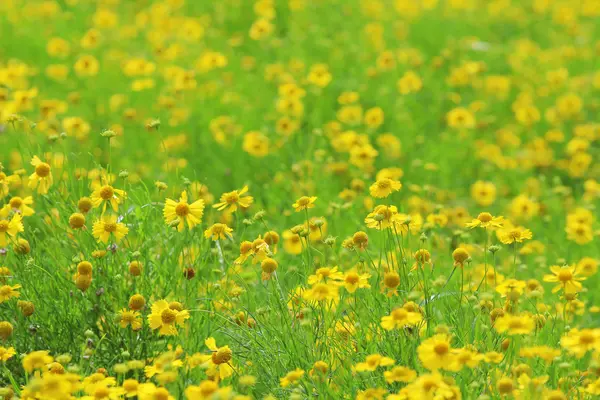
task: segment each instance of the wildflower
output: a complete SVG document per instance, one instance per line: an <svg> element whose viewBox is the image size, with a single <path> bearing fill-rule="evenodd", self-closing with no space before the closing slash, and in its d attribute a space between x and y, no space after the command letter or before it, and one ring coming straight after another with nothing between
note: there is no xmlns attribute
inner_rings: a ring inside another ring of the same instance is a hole
<svg viewBox="0 0 600 400"><path fill-rule="evenodd" d="M16 285L12 286L6 285L2 285L4 286L0 286L0 304L14 297L18 297L21 295L20 294L17 290L22 287L20 286L22 285Z"/></svg>
<svg viewBox="0 0 600 400"><path fill-rule="evenodd" d="M220 198L220 202L213 205L213 208L217 208L220 212L221 211L235 212L238 207L245 208L249 208L253 201L253 197L247 195L243 196L248 190L248 186L244 186L240 191L236 190L222 194Z"/></svg>
<svg viewBox="0 0 600 400"><path fill-rule="evenodd" d="M321 302L325 301L328 302L337 302L338 298L338 290L336 285L332 285L320 282L322 283L316 283L309 289L304 292L304 296L307 300Z"/></svg>
<svg viewBox="0 0 600 400"><path fill-rule="evenodd" d="M550 269L553 274L545 274L543 280L546 282L554 282L559 283L553 288L552 292L555 293L561 290L564 290L565 294L580 292L583 284L579 283L587 278L580 275L575 266L566 266L562 267L556 266L551 266Z"/></svg>
<svg viewBox="0 0 600 400"><path fill-rule="evenodd" d="M296 369L296 370L289 372L282 378L280 378L280 385L285 388L292 385L296 384L304 375L305 371L301 369Z"/></svg>
<svg viewBox="0 0 600 400"><path fill-rule="evenodd" d="M500 241L504 244L521 243L525 240L532 238L532 234L530 230L522 227L509 227L505 226L497 231L497 235Z"/></svg>
<svg viewBox="0 0 600 400"><path fill-rule="evenodd" d="M201 223L204 210L204 200L200 199L197 200L191 204L188 204L188 199L187 192L183 190L179 202L171 199L166 199L163 211L165 222L170 225L177 224L177 228L179 232L184 230L186 223L190 230Z"/></svg>
<svg viewBox="0 0 600 400"><path fill-rule="evenodd" d="M373 183L370 187L370 193L372 197L379 198L384 198L389 196L392 192L401 190L402 185L399 181L393 180L389 178L382 178Z"/></svg>
<svg viewBox="0 0 600 400"><path fill-rule="evenodd" d="M144 308L146 304L146 300L145 299L142 295L138 294L135 294L130 297L128 304L128 306L131 310L138 311Z"/></svg>
<svg viewBox="0 0 600 400"><path fill-rule="evenodd" d="M28 186L32 189L37 189L38 194L44 194L48 193L48 189L53 183L53 178L50 165L46 163L41 161L37 156L34 156L31 161L31 165L35 167L34 173L30 175L29 180Z"/></svg>
<svg viewBox="0 0 600 400"><path fill-rule="evenodd" d="M33 203L33 199L30 195L24 198L17 196L13 196L10 200L8 204L6 204L4 208L0 210L0 216L7 216L11 210L12 211L19 214L24 217L30 216L35 213L34 209L30 207Z"/></svg>
<svg viewBox="0 0 600 400"><path fill-rule="evenodd" d="M22 360L23 368L29 373L30 373L37 369L39 370L44 368L47 365L53 362L53 357L49 355L49 351L35 351L26 355Z"/></svg>
<svg viewBox="0 0 600 400"><path fill-rule="evenodd" d="M421 314L417 312L413 312L409 311L402 307L393 310L389 316L385 316L381 318L381 325L384 329L388 330L397 329L401 329L407 326L411 325L415 325L422 321L423 318Z"/></svg>
<svg viewBox="0 0 600 400"><path fill-rule="evenodd" d="M369 279L371 275L366 273L364 274L359 274L356 269L352 269L345 272L343 276L343 280L340 282L346 289L350 293L354 293L357 289L362 288L370 288Z"/></svg>
<svg viewBox="0 0 600 400"><path fill-rule="evenodd" d="M84 227L85 225L86 219L84 214L78 213L73 213L69 218L69 226L73 229L80 229Z"/></svg>
<svg viewBox="0 0 600 400"><path fill-rule="evenodd" d="M387 383L390 384L397 382L401 382L408 383L413 381L417 378L417 373L413 370L407 367L401 366L396 366L388 371L384 371L384 376Z"/></svg>
<svg viewBox="0 0 600 400"><path fill-rule="evenodd" d="M270 279L271 275L275 272L278 267L278 263L273 259L268 257L261 261L262 279L262 280L266 280Z"/></svg>
<svg viewBox="0 0 600 400"><path fill-rule="evenodd" d="M331 268L327 267L324 267L317 269L316 273L308 277L308 284L313 285L317 283L322 282L340 281L344 278L342 272L338 271L338 267L336 266Z"/></svg>
<svg viewBox="0 0 600 400"><path fill-rule="evenodd" d="M136 311L131 311L124 308L120 311L119 315L120 321L119 319L119 324L121 328L125 328L130 325L133 330L138 330L142 328L142 322L140 318L140 313Z"/></svg>
<svg viewBox="0 0 600 400"><path fill-rule="evenodd" d="M23 301L20 300L17 302L17 306L20 310L24 317L28 317L34 314L35 310L35 308L34 303L33 303L29 301Z"/></svg>
<svg viewBox="0 0 600 400"><path fill-rule="evenodd" d="M228 238L232 239L232 235L233 229L222 223L216 223L212 225L212 226L205 230L204 234L205 238L210 238L214 241L220 240L224 240Z"/></svg>
<svg viewBox="0 0 600 400"><path fill-rule="evenodd" d="M581 358L588 352L591 350L597 349L600 344L600 329L581 329L573 328L565 335L561 337L560 342L561 346L576 357Z"/></svg>
<svg viewBox="0 0 600 400"><path fill-rule="evenodd" d="M22 222L22 218L20 214L14 214L10 221L5 219L0 219L0 248L6 247L8 244L8 238L10 237L15 238L19 232L24 232L24 227Z"/></svg>
<svg viewBox="0 0 600 400"><path fill-rule="evenodd" d="M417 353L420 360L424 367L430 370L449 369L455 360L455 354L452 349L450 344L451 338L446 334L437 334L432 337L422 342L417 349Z"/></svg>
<svg viewBox="0 0 600 400"><path fill-rule="evenodd" d="M113 211L117 212L119 204L121 204L126 197L126 192L122 190L114 188L114 187L108 184L100 185L92 192L90 198L93 207L96 208L102 206L102 213L106 212L106 207L110 205Z"/></svg>
<svg viewBox="0 0 600 400"><path fill-rule="evenodd" d="M366 227L378 229L376 230L386 229L392 226L393 222L393 217L398 213L396 206L390 206L380 205L375 207L375 208L372 212L368 214L365 219Z"/></svg>
<svg viewBox="0 0 600 400"><path fill-rule="evenodd" d="M178 335L176 325L183 326L185 322L189 317L189 312L186 310L179 311L170 307L169 303L165 300L160 300L153 303L151 309L151 314L147 316L151 330L159 330L159 335Z"/></svg>
<svg viewBox="0 0 600 400"><path fill-rule="evenodd" d="M104 215L93 224L92 232L93 236L100 242L107 243L112 235L117 243L126 236L129 230L123 223L119 222L116 216L112 215Z"/></svg>
<svg viewBox="0 0 600 400"><path fill-rule="evenodd" d="M214 338L210 337L205 340L205 344L212 353L211 355L201 355L200 359L204 368L206 368L206 372L209 377L213 377L217 381L224 379L232 375L234 371L234 369L231 363L233 357L231 349L228 346L218 347Z"/></svg>
<svg viewBox="0 0 600 400"><path fill-rule="evenodd" d="M535 323L533 319L528 315L516 315L506 314L498 318L497 318L494 324L495 329L500 333L506 332L510 335L518 335L529 334L535 327Z"/></svg>
<svg viewBox="0 0 600 400"><path fill-rule="evenodd" d="M399 274L393 271L387 271L384 275L382 286L382 292L386 292L387 297L397 296L397 288L400 283L400 278Z"/></svg>
<svg viewBox="0 0 600 400"><path fill-rule="evenodd" d="M5 347L0 346L0 361L5 362L12 358L16 353L15 349L12 347L7 348Z"/></svg>
<svg viewBox="0 0 600 400"><path fill-rule="evenodd" d="M472 220L469 224L467 222L465 226L471 229L478 227L485 228L491 227L492 228L500 228L502 225L503 217L493 217L490 213L486 212L481 212L477 218Z"/></svg>
<svg viewBox="0 0 600 400"><path fill-rule="evenodd" d="M317 197L313 197L303 196L296 200L296 202L291 206L293 206L296 212L312 208L314 208L314 204L317 199Z"/></svg>
<svg viewBox="0 0 600 400"><path fill-rule="evenodd" d="M477 204L481 206L486 207L494 203L496 196L496 187L492 182L478 181L472 185L470 190L471 196Z"/></svg>
<svg viewBox="0 0 600 400"><path fill-rule="evenodd" d="M5 340L6 340L12 335L13 331L13 326L10 322L6 321L0 321L0 339Z"/></svg>
<svg viewBox="0 0 600 400"><path fill-rule="evenodd" d="M458 247L453 251L452 255L454 262L454 267L458 266L463 267L465 262L470 258L470 254L469 253L466 249L462 247Z"/></svg>

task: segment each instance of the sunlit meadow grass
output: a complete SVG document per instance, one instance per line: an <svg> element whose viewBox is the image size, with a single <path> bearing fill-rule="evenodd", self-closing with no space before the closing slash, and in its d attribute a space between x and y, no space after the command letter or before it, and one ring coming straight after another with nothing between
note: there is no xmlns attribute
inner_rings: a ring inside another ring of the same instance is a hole
<svg viewBox="0 0 600 400"><path fill-rule="evenodd" d="M7 399L309 399L592 399L600 395L600 310L597 271L600 255L596 209L599 203L600 3L596 0L162 0L0 0L0 397Z"/></svg>

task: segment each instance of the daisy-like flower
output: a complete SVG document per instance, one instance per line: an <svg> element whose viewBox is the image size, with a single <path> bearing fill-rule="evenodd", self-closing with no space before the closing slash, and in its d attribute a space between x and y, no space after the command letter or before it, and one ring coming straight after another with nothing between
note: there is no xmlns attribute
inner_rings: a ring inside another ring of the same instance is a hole
<svg viewBox="0 0 600 400"><path fill-rule="evenodd" d="M130 310L123 308L119 313L119 324L121 328L125 328L129 326L134 330L138 330L142 328L142 323L139 312Z"/></svg>
<svg viewBox="0 0 600 400"><path fill-rule="evenodd" d="M312 197L304 196L303 196L296 200L296 202L292 205L297 213L303 210L309 209L314 207L314 204L317 199L318 198L314 196Z"/></svg>
<svg viewBox="0 0 600 400"><path fill-rule="evenodd" d="M379 198L384 198L389 196L392 192L401 190L402 184L398 181L385 177L380 179L379 179L374 183L370 186L370 193L372 197Z"/></svg>
<svg viewBox="0 0 600 400"><path fill-rule="evenodd" d="M213 207L221 211L235 212L239 207L243 208L247 208L251 205L253 201L253 197L248 195L244 196L243 195L248 192L248 186L244 186L241 190L236 190L222 194L220 198L220 202L213 205Z"/></svg>
<svg viewBox="0 0 600 400"><path fill-rule="evenodd" d="M324 302L337 302L338 298L338 289L336 285L327 284L327 283L320 282L313 285L310 289L306 290L303 294L304 298L311 301Z"/></svg>
<svg viewBox="0 0 600 400"><path fill-rule="evenodd" d="M183 326L186 320L190 317L188 311L183 309L179 310L180 307L171 307L171 304L165 300L158 300L151 305L151 313L148 317L150 328L154 330L159 330L159 335L165 335L169 336L178 335L177 326Z"/></svg>
<svg viewBox="0 0 600 400"><path fill-rule="evenodd" d="M465 226L471 229L478 227L485 228L498 228L502 227L503 219L501 216L497 217L492 216L489 212L483 212L478 215L476 219L474 219L470 222L465 224Z"/></svg>
<svg viewBox="0 0 600 400"><path fill-rule="evenodd" d="M331 268L329 267L324 267L320 268L312 275L308 276L308 284L313 285L320 282L340 281L343 279L343 274L339 271L337 266Z"/></svg>
<svg viewBox="0 0 600 400"><path fill-rule="evenodd" d="M10 213L12 211L19 214L24 217L33 215L35 213L34 208L30 207L33 203L33 199L31 195L24 198L17 196L15 196L10 199L9 203L4 206L4 208L0 209L0 217L6 218Z"/></svg>
<svg viewBox="0 0 600 400"><path fill-rule="evenodd" d="M34 156L31 161L31 165L35 167L34 173L30 175L29 180L28 186L32 189L37 189L38 194L46 194L53 183L53 177L50 165L46 163L41 161L38 156Z"/></svg>
<svg viewBox="0 0 600 400"><path fill-rule="evenodd" d="M0 346L0 361L4 362L8 360L13 357L16 353L15 349L12 347L7 348Z"/></svg>
<svg viewBox="0 0 600 400"><path fill-rule="evenodd" d="M104 213L109 204L112 208L114 212L118 211L118 207L123 201L126 197L126 192L122 190L114 188L114 187L106 183L104 185L100 185L95 188L90 197L92 204L94 208L102 207L102 212Z"/></svg>
<svg viewBox="0 0 600 400"><path fill-rule="evenodd" d="M374 371L378 368L392 365L396 362L394 360L388 357L383 356L379 354L371 354L366 357L365 361L357 364L354 368L356 372L370 371L370 372Z"/></svg>
<svg viewBox="0 0 600 400"><path fill-rule="evenodd" d="M204 234L205 238L210 238L214 241L220 240L224 240L227 238L232 238L233 229L222 223L216 223L212 225L212 226L205 230Z"/></svg>
<svg viewBox="0 0 600 400"><path fill-rule="evenodd" d="M560 342L561 346L576 357L581 359L588 351L596 349L600 346L600 329L581 329L574 328L561 338Z"/></svg>
<svg viewBox="0 0 600 400"><path fill-rule="evenodd" d="M520 315L505 314L495 320L494 327L500 334L505 332L510 335L522 335L531 333L535 327L535 322L533 318L529 315L524 314Z"/></svg>
<svg viewBox="0 0 600 400"><path fill-rule="evenodd" d="M15 238L19 232L24 232L24 227L22 222L22 218L20 214L14 214L11 220L4 219L0 219L0 248L6 247L8 243L8 237Z"/></svg>
<svg viewBox="0 0 600 400"><path fill-rule="evenodd" d="M389 316L385 316L381 318L381 325L385 330L401 329L407 326L414 325L422 321L423 318L421 314L417 312L413 312L409 311L404 308L400 307L393 310Z"/></svg>
<svg viewBox="0 0 600 400"><path fill-rule="evenodd" d="M204 200L200 199L197 200L191 204L188 203L187 191L182 191L179 202L171 199L166 199L165 205L163 211L163 215L166 223L170 225L177 224L177 228L179 232L184 230L186 223L189 229L191 229L201 223L205 205Z"/></svg>
<svg viewBox="0 0 600 400"><path fill-rule="evenodd" d="M0 286L0 304L5 302L12 298L15 298L21 296L17 289L21 288L21 285L16 285L12 286L6 285L2 285L4 286Z"/></svg>
<svg viewBox="0 0 600 400"><path fill-rule="evenodd" d="M210 337L205 340L205 344L212 353L209 355L200 355L201 366L206 368L206 374L210 377L214 378L217 382L230 376L233 374L234 370L232 363L233 354L231 349L227 346L218 347L214 338Z"/></svg>
<svg viewBox="0 0 600 400"><path fill-rule="evenodd" d="M283 378L280 378L280 385L285 388L292 385L296 384L304 375L305 371L301 369L296 369L296 370L288 372Z"/></svg>
<svg viewBox="0 0 600 400"><path fill-rule="evenodd" d="M93 224L92 233L93 235L99 242L108 243L111 236L114 236L116 242L118 242L125 236L126 236L129 230L123 223L119 222L116 216L112 215L104 215Z"/></svg>
<svg viewBox="0 0 600 400"><path fill-rule="evenodd" d="M556 266L551 266L550 269L552 273L544 275L543 281L548 282L558 283L552 290L553 294L563 289L565 293L576 293L581 291L583 285L579 282L587 278L583 276L580 276L575 266L566 266L562 267Z"/></svg>
<svg viewBox="0 0 600 400"><path fill-rule="evenodd" d="M354 293L357 289L362 288L370 288L369 279L371 275L367 273L363 274L359 274L356 269L352 269L345 272L343 278L343 280L339 283L344 286L349 293Z"/></svg>
<svg viewBox="0 0 600 400"><path fill-rule="evenodd" d="M394 221L394 217L398 212L396 206L377 205L372 212L368 214L364 221L369 228L379 229L385 229L390 227Z"/></svg>
<svg viewBox="0 0 600 400"><path fill-rule="evenodd" d="M414 381L417 376L417 372L407 367L401 366L396 366L389 371L384 371L384 376L387 383L391 384L395 382L402 382L406 383Z"/></svg>
<svg viewBox="0 0 600 400"><path fill-rule="evenodd" d="M532 239L532 233L530 230L520 226L514 227L510 226L506 226L497 231L497 235L500 241L504 244L520 243L528 239Z"/></svg>
<svg viewBox="0 0 600 400"><path fill-rule="evenodd" d="M26 372L30 373L37 369L42 369L55 360L50 356L48 351L35 351L26 355L22 360L22 365Z"/></svg>
<svg viewBox="0 0 600 400"><path fill-rule="evenodd" d="M432 337L422 342L417 349L418 356L424 367L430 370L449 369L455 360L455 352L451 346L451 339L449 335L445 334L437 334Z"/></svg>

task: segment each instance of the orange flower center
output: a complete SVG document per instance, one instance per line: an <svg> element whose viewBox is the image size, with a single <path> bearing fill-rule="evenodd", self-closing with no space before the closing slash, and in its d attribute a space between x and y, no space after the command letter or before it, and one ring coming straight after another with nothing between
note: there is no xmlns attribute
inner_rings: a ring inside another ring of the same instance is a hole
<svg viewBox="0 0 600 400"><path fill-rule="evenodd" d="M163 310L161 314L161 319L163 323L167 325L171 324L175 321L177 316L177 312L169 308L164 310Z"/></svg>
<svg viewBox="0 0 600 400"><path fill-rule="evenodd" d="M11 208L16 209L20 209L23 203L22 198L18 197L13 197L10 201L9 203Z"/></svg>
<svg viewBox="0 0 600 400"><path fill-rule="evenodd" d="M349 273L346 277L345 279L346 283L353 285L358 283L359 281L359 275L355 273Z"/></svg>
<svg viewBox="0 0 600 400"><path fill-rule="evenodd" d="M483 212L478 215L477 219L483 223L486 223L492 221L493 218L491 214L486 212Z"/></svg>
<svg viewBox="0 0 600 400"><path fill-rule="evenodd" d="M179 203L176 207L175 209L175 213L180 217L186 217L188 214L189 216L190 209L188 204L184 203Z"/></svg>
<svg viewBox="0 0 600 400"><path fill-rule="evenodd" d="M104 224L104 228L105 232L111 233L116 231L117 229L117 224L112 222L109 222Z"/></svg>
<svg viewBox="0 0 600 400"><path fill-rule="evenodd" d="M50 166L46 163L44 163L42 162L35 167L35 172L38 177L42 178L47 177L50 173Z"/></svg>
<svg viewBox="0 0 600 400"><path fill-rule="evenodd" d="M114 196L114 190L110 185L106 185L101 188L100 193L99 193L101 198L106 201L112 199Z"/></svg>
<svg viewBox="0 0 600 400"><path fill-rule="evenodd" d="M572 280L573 276L572 272L569 270L565 269L558 272L558 279L562 282L567 282Z"/></svg>
<svg viewBox="0 0 600 400"><path fill-rule="evenodd" d="M5 220L0 220L0 233L3 233L8 231L9 227L9 222Z"/></svg>
<svg viewBox="0 0 600 400"><path fill-rule="evenodd" d="M443 342L441 343L437 343L434 347L434 351L437 355L442 356L448 353L449 349L449 347L447 343Z"/></svg>
<svg viewBox="0 0 600 400"><path fill-rule="evenodd" d="M213 352L212 357L212 361L216 364L224 364L230 361L232 357L232 353L230 349L227 347L221 347L215 352Z"/></svg>

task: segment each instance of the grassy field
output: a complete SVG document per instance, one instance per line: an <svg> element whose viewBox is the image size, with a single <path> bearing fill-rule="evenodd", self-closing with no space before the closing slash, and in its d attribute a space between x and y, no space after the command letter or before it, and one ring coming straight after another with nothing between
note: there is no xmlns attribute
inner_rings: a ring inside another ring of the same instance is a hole
<svg viewBox="0 0 600 400"><path fill-rule="evenodd" d="M600 396L600 239L595 212L600 204L600 1L591 0L0 0L0 399L191 399L387 399L392 400L531 399L549 400L592 399Z"/></svg>

